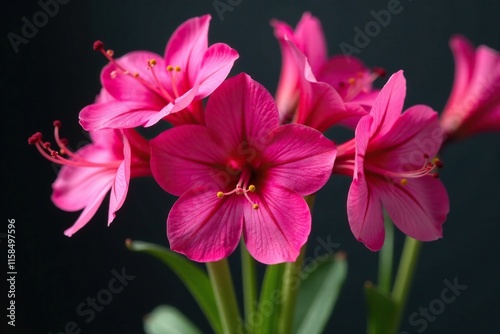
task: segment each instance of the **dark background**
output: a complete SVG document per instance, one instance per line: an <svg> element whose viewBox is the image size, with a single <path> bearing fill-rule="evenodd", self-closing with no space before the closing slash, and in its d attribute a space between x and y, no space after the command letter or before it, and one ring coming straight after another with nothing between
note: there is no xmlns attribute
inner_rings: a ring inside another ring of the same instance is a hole
<svg viewBox="0 0 500 334"><path fill-rule="evenodd" d="M15 53L6 37L8 32L21 33L24 15L30 20L42 8L33 1L2 1L2 73L1 77L2 129L2 233L6 233L7 219L15 218L17 271L16 292L16 328L12 333L60 333L68 321L75 321L84 333L142 333L142 316L160 304L172 304L193 319L204 332L209 332L209 327L192 298L174 274L155 259L128 251L123 240L130 238L168 245L165 234L165 218L175 198L163 192L152 179L133 179L126 203L111 226L106 228L107 202L88 225L70 239L62 233L80 214L60 212L50 201L51 183L56 177L54 168L27 144L27 138L38 130L51 137L53 119L63 121L63 134L76 148L86 143L87 138L78 125L78 113L99 92L99 73L106 60L92 50L92 41L101 39L119 55L134 50L151 50L162 54L167 40L178 25L190 17L211 13L210 42L227 42L241 54L232 74L245 71L274 93L280 69L280 52L268 21L278 17L294 26L304 11L309 10L322 20L331 55L340 53L339 45L342 41L353 44L354 28L373 20L370 11L385 9L388 1L243 1L220 19L211 1L117 1L92 1L74 0L59 7L59 12ZM441 176L449 191L451 209L442 240L424 245L402 329L415 334L420 327L408 323L409 315L439 298L446 279L468 286L464 292L427 326L426 333L496 333L500 325L499 308L500 286L500 203L499 198L500 134L483 134L448 147L441 158L446 164ZM477 45L484 43L500 51L500 6L498 1L443 1L403 0L403 9L358 56L369 66L381 66L391 73L403 68L408 82L407 106L422 102L440 111L446 102L453 80L453 59L447 41L453 33L462 33ZM345 203L349 179L335 176L319 194L315 208L310 250L314 249L316 237L329 238L348 253L350 275L328 326L328 333L364 333L366 313L362 286L366 280L376 280L376 255L354 240L346 221ZM87 324L76 312L77 306L107 286L113 271L123 269L136 278ZM236 285L240 282L236 253L232 258ZM6 289L0 292L3 311L7 306ZM403 237L397 232L397 250L401 249ZM1 238L2 255L7 253L6 240ZM2 315L2 329L8 320ZM328 134L336 138L336 130Z"/></svg>

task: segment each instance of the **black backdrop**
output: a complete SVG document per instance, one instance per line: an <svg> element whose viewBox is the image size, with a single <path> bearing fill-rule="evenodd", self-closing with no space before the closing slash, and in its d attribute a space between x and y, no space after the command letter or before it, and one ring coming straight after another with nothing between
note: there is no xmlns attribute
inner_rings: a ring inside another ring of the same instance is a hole
<svg viewBox="0 0 500 334"><path fill-rule="evenodd" d="M49 198L55 171L26 140L35 130L50 134L54 118L64 123L64 135L75 145L88 139L76 123L79 110L92 101L99 88L98 75L106 60L92 51L92 41L102 38L118 55L140 49L162 52L172 31L186 18L211 13L210 42L227 42L241 54L232 73L245 71L274 92L280 68L280 52L269 25L270 18L279 18L294 25L304 11L309 10L321 19L328 39L330 54L340 53L340 42L353 43L354 27L362 27L373 19L369 12L386 8L388 1L225 1L235 5L220 18L211 1L129 1L62 1L57 13L15 52L7 37L9 32L21 34L23 16L30 20L42 7L34 0L2 3L2 196L2 276L6 271L6 219L16 220L16 327L8 333L60 333L68 322L74 321L84 333L142 333L142 316L160 304L173 304L192 318L206 332L209 328L188 292L174 275L153 258L127 251L123 242L128 237L166 245L165 218L175 198L165 193L150 179L133 179L127 200L111 227L106 227L106 208L102 208L87 226L70 239L61 233L74 222L79 214L61 212L53 206ZM402 329L414 334L423 327L409 324L408 316L439 298L446 279L468 287L434 319L428 321L426 333L494 333L499 329L500 265L500 205L499 198L500 134L484 134L447 148L442 157L445 163L442 177L451 198L451 211L444 227L444 239L424 245ZM381 66L391 73L403 68L408 82L407 106L422 102L440 110L446 101L453 79L453 60L447 44L452 33L463 33L476 44L486 44L500 51L500 6L498 1L446 1L402 0L403 9L358 55L370 66ZM365 328L365 307L362 287L365 280L376 280L376 256L353 239L346 220L345 205L348 180L335 176L319 194L314 213L312 244L319 237L337 242L349 257L349 276L336 309L328 325L329 333L362 333ZM136 277L89 323L75 312L78 305L107 287L115 269ZM7 308L7 288L2 288L2 310ZM395 247L401 248L403 239L399 232ZM239 271L235 269L234 278L239 281ZM2 328L8 319L2 314ZM230 259L237 266L237 255Z"/></svg>

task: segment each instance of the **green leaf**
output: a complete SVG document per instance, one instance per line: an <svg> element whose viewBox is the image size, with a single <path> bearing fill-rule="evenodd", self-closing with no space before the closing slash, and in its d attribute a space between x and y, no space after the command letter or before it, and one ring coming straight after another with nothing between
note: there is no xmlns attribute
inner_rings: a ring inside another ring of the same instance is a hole
<svg viewBox="0 0 500 334"><path fill-rule="evenodd" d="M139 241L135 241L127 240L126 244L129 249L135 251L149 254L159 259L169 267L182 281L195 299L207 318L215 333L222 333L222 328L214 294L210 281L206 272L201 269L196 265L188 260L188 259L161 246L150 243Z"/></svg>
<svg viewBox="0 0 500 334"><path fill-rule="evenodd" d="M299 291L298 300L294 324L294 333L303 334L311 334L322 333L334 308L344 282L347 276L347 262L344 254L338 254L333 258L329 258L325 261L318 263L317 269L304 278Z"/></svg>
<svg viewBox="0 0 500 334"><path fill-rule="evenodd" d="M382 291L371 283L367 282L365 285L365 294L367 299L368 311L368 334L382 334L393 333L395 329L394 329L396 318L397 305L390 296L390 295Z"/></svg>
<svg viewBox="0 0 500 334"><path fill-rule="evenodd" d="M200 334L202 333L187 317L174 307L169 305L160 305L154 309L151 313L146 316L144 320L144 330L146 334Z"/></svg>
<svg viewBox="0 0 500 334"><path fill-rule="evenodd" d="M255 334L259 334L276 333L277 320L280 313L279 308L283 294L281 286L284 269L284 263L280 264L272 265L267 266L263 281L257 312L254 316L251 315L246 319L245 326L250 333L253 329ZM260 321L257 323L253 323L253 321Z"/></svg>

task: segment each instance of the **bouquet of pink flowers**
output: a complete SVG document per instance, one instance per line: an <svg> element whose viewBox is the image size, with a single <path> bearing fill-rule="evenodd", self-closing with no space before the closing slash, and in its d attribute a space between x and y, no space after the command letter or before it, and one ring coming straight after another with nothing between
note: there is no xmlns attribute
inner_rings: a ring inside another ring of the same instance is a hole
<svg viewBox="0 0 500 334"><path fill-rule="evenodd" d="M149 253L161 260L177 274L195 298L215 333L321 333L332 311L347 273L347 260L343 252L322 258L304 274L303 261L312 222L311 212L316 194L335 173L352 179L346 200L348 222L354 237L372 251L380 251L379 282L365 286L368 309L368 333L398 333L422 241L441 239L450 204L447 192L438 175L444 163L438 158L443 146L480 132L500 130L500 53L486 46L473 47L466 38L458 35L451 38L450 44L455 60L455 80L448 102L440 115L428 105L416 105L403 110L406 93L406 81L402 70L387 76L382 68L367 68L361 60L351 55L329 55L319 19L305 12L295 29L278 19L271 22L282 53L282 68L275 96L246 73L229 75L239 53L224 43L208 44L209 15L188 19L174 31L162 56L152 52L134 51L118 57L99 40L92 46L108 60L100 75L102 88L95 102L82 109L79 115L80 125L91 134L92 143L73 152L61 133L61 122L54 121L54 146L38 132L28 139L47 160L63 166L53 184L52 202L63 211L82 211L76 222L63 233L69 237L88 224L109 193L108 226L125 203L130 182L137 177L152 177L166 192L179 197L170 210L165 225L169 248L140 241L126 240L131 250ZM164 326L186 333L198 333L196 326L174 308L162 306L156 309L144 322L147 333L161 333ZM227 260L239 245L242 258L244 310L240 312ZM393 234L394 225L407 236L394 282L392 278ZM324 136L324 132L334 126L343 126L353 130L354 138L338 144ZM153 138L146 138L140 128L166 122L172 126ZM262 283L257 282L255 261L268 265ZM205 263L207 271L202 270L195 262ZM376 80L380 82L381 90L373 87Z"/></svg>

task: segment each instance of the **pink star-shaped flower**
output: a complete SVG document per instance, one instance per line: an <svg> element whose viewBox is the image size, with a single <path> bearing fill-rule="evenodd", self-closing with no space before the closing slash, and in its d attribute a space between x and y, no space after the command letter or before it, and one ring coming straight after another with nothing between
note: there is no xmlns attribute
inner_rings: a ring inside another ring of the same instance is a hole
<svg viewBox="0 0 500 334"><path fill-rule="evenodd" d="M131 128L139 126L152 126L165 117L174 124L194 123L203 124L203 107L201 100L210 94L225 80L239 54L224 43L218 43L208 47L208 34L210 15L189 19L178 27L168 42L164 57L149 51L137 51L131 52L115 60L112 50L105 50L102 42L94 42L94 49L102 52L111 62L101 72L101 81L104 88L114 99L105 103L95 103L84 108L80 113L80 122L84 129L92 131L109 128Z"/></svg>
<svg viewBox="0 0 500 334"><path fill-rule="evenodd" d="M364 116L359 122L355 131L355 138L351 141L339 146L337 160L333 172L353 176L353 180L348 193L347 208L349 223L354 236L375 252L382 247L384 240L383 207L396 226L407 235L421 241L430 241L442 237L442 226L449 211L449 201L447 193L441 181L437 179L436 168L442 167L442 163L435 156L441 147L443 132L439 124L436 112L424 105L416 105L401 113L406 92L406 82L401 70L390 78L375 101L369 115Z"/></svg>
<svg viewBox="0 0 500 334"><path fill-rule="evenodd" d="M167 233L171 248L196 261L205 262L216 261L226 257L236 248L242 235L249 251L258 261L268 264L295 261L310 232L311 218L309 209L302 196L314 193L322 187L329 178L336 153L334 145L316 130L302 125L294 124L279 126L279 114L272 97L266 89L244 73L225 81L211 96L206 107L206 126L196 125L185 125L167 130L151 141L151 166L154 177L164 190L180 197L171 209L167 221Z"/></svg>

